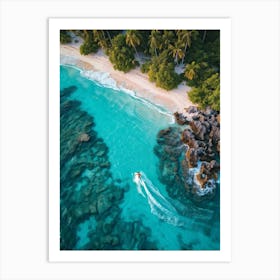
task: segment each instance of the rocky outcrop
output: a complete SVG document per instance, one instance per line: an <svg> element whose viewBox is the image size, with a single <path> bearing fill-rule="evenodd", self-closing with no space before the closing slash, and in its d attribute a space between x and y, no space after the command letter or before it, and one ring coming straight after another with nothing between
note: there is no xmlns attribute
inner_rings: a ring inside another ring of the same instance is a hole
<svg viewBox="0 0 280 280"><path fill-rule="evenodd" d="M193 148L196 149L199 147L197 140L196 140L194 135L190 129L186 129L182 132L181 137L182 142L187 144L189 148Z"/></svg>
<svg viewBox="0 0 280 280"><path fill-rule="evenodd" d="M198 172L187 175L195 177L191 181L191 185L187 179L186 182L186 189L200 196L203 196L210 193L202 190L212 188L214 191L215 187L215 181L217 180L219 171L219 165L216 160L219 158L220 148L220 115L216 111L209 109L203 111L190 107L187 111L188 114L192 114L190 119L192 119L189 123L189 127L182 132L181 140L188 146L187 152L185 154L185 159L189 168L194 168L198 167L198 162L202 162Z"/></svg>
<svg viewBox="0 0 280 280"><path fill-rule="evenodd" d="M202 111L196 107L192 106L186 110L186 114L175 113L174 116L178 124L182 125L182 129L173 127L161 130L158 134L157 139L157 144L154 150L155 154L160 158L159 164L160 178L161 182L165 184L168 192L171 197L175 197L180 199L188 197L198 201L211 198L215 195L216 184L219 174L220 166L219 168L220 138L220 115L216 111L209 109Z"/></svg>
<svg viewBox="0 0 280 280"><path fill-rule="evenodd" d="M218 163L214 160L213 159L210 163L208 162L202 162L199 172L199 173L196 174L196 178L200 185L203 190L206 186L207 182L211 180L211 179L216 180L218 179L218 174L220 167Z"/></svg>

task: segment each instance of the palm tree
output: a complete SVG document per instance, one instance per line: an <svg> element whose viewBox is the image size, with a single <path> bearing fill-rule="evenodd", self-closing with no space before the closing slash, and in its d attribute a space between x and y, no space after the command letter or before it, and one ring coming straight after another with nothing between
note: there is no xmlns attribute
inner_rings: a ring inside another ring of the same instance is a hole
<svg viewBox="0 0 280 280"><path fill-rule="evenodd" d="M192 39L195 39L197 37L198 33L196 30L188 31L190 30L178 30L177 33L179 43L180 41L183 45L184 43L184 52L186 55L187 48L190 48L192 43ZM184 58L183 57L182 63L184 62Z"/></svg>
<svg viewBox="0 0 280 280"><path fill-rule="evenodd" d="M98 44L101 48L106 50L108 48L108 44L105 34L103 30L93 30L94 37L96 40Z"/></svg>
<svg viewBox="0 0 280 280"><path fill-rule="evenodd" d="M185 45L184 49L185 53L188 46L189 48L191 45L191 35L192 31L186 30L178 30L177 32L178 40Z"/></svg>
<svg viewBox="0 0 280 280"><path fill-rule="evenodd" d="M109 39L110 43L111 47L112 45L112 39L110 33L110 31L109 30L105 30L106 33Z"/></svg>
<svg viewBox="0 0 280 280"><path fill-rule="evenodd" d="M139 31L137 30L127 30L126 35L126 43L128 46L132 46L134 49L137 56L138 57L139 57L136 49L136 46L139 46L141 42L141 35Z"/></svg>
<svg viewBox="0 0 280 280"><path fill-rule="evenodd" d="M83 35L82 36L84 40L88 40L89 39L89 35L88 30L83 30Z"/></svg>
<svg viewBox="0 0 280 280"><path fill-rule="evenodd" d="M170 53L174 58L175 56L175 61L177 65L178 63L178 58L181 59L183 59L185 55L184 51L183 51L182 47L178 42L174 45L169 44L171 45L169 45Z"/></svg>
<svg viewBox="0 0 280 280"><path fill-rule="evenodd" d="M199 69L200 69L200 65L198 64L194 61L191 62L191 63L187 65L185 73L185 76L190 80L192 80L197 77Z"/></svg>
<svg viewBox="0 0 280 280"><path fill-rule="evenodd" d="M160 35L161 37L160 31L156 30L152 30L151 33L149 40L150 42L150 46L153 51L154 51L156 56L158 56L158 49L161 49L162 46L161 41Z"/></svg>
<svg viewBox="0 0 280 280"><path fill-rule="evenodd" d="M162 38L163 48L168 48L170 44L173 44L175 40L174 32L171 30L164 30L163 33Z"/></svg>

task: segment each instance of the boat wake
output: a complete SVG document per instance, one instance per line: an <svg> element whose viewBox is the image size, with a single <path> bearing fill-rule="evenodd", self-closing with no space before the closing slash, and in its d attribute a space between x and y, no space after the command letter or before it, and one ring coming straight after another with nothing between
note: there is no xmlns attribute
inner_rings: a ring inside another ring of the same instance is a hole
<svg viewBox="0 0 280 280"><path fill-rule="evenodd" d="M142 171L140 176L135 172L133 180L137 187L137 192L141 195L147 200L151 210L151 213L155 215L160 219L170 224L177 226L183 226L186 224L185 217L180 216L175 208L170 201L166 199L147 177Z"/></svg>

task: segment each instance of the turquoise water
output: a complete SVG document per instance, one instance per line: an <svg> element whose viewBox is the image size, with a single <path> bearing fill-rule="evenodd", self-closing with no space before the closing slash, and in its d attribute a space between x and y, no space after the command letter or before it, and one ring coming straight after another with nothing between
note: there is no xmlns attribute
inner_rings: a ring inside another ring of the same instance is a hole
<svg viewBox="0 0 280 280"><path fill-rule="evenodd" d="M85 78L79 70L68 66L61 66L60 84L62 89L72 86L77 88L69 98L81 102L80 108L94 118L95 126L94 128L100 138L104 141L108 148L108 155L110 163L110 169L113 179L120 182L121 187L125 186L124 198L120 204L121 213L119 219L126 222L140 221L149 231L150 239L157 244L157 249L164 250L177 250L184 249L182 245L193 250L214 250L219 249L219 228L210 228L215 215L212 210L199 208L190 202L183 204L168 197L165 187L158 179L158 159L153 151L156 141L157 134L160 130L174 125L172 115L142 99L135 97L132 92L117 89L114 85L110 87ZM97 222L93 215L86 220L81 221L76 232L79 239L76 248L81 247L88 242L88 232L96 227ZM143 176L140 180L135 180L133 174L139 170ZM91 178L90 170L86 170L82 175ZM82 187L76 185L77 194ZM191 214L188 214L188 207L192 208ZM193 210L197 208L197 216Z"/></svg>

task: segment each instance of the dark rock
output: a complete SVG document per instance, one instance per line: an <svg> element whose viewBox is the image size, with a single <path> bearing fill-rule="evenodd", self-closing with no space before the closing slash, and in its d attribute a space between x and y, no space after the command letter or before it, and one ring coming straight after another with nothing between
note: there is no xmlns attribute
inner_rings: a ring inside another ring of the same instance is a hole
<svg viewBox="0 0 280 280"><path fill-rule="evenodd" d="M219 165L216 160L212 160L210 163L210 169L219 169Z"/></svg>
<svg viewBox="0 0 280 280"><path fill-rule="evenodd" d="M166 129L160 130L157 136L157 138L161 138L168 134L172 131L172 128L170 127Z"/></svg>
<svg viewBox="0 0 280 280"><path fill-rule="evenodd" d="M216 111L215 111L209 107L207 107L205 111L205 114L208 115L215 115L216 113Z"/></svg>
<svg viewBox="0 0 280 280"><path fill-rule="evenodd" d="M212 138L213 143L218 143L218 142L220 139L220 129L218 127L214 126L213 126L209 136Z"/></svg>
<svg viewBox="0 0 280 280"><path fill-rule="evenodd" d="M192 118L193 121L195 121L199 120L200 116L199 118L199 115L193 115Z"/></svg>
<svg viewBox="0 0 280 280"><path fill-rule="evenodd" d="M181 140L189 146L189 148L193 148L197 149L198 148L198 144L194 136L194 135L190 129L185 129L182 134L181 136Z"/></svg>
<svg viewBox="0 0 280 280"><path fill-rule="evenodd" d="M201 140L204 140L204 134L205 134L207 130L206 128L201 121L192 121L191 123L190 121L190 126L195 135Z"/></svg>
<svg viewBox="0 0 280 280"><path fill-rule="evenodd" d="M186 110L188 114L189 112L189 114L196 113L198 111L197 107L193 106L189 106Z"/></svg>
<svg viewBox="0 0 280 280"><path fill-rule="evenodd" d="M175 112L174 115L176 122L180 125L184 125L189 123L188 118L181 113Z"/></svg>
<svg viewBox="0 0 280 280"><path fill-rule="evenodd" d="M60 92L60 96L65 98L70 96L73 92L77 90L77 87L75 86L71 86L66 88L65 88L61 91Z"/></svg>
<svg viewBox="0 0 280 280"><path fill-rule="evenodd" d="M190 128L184 130L181 135L181 141L186 144L188 148L185 154L185 159L180 161L180 167L177 171L175 177L176 184L180 185L182 181L184 186L193 197L197 195L197 189L192 186L198 183L201 188L209 188L209 193L214 194L215 186L215 180L217 180L220 169L219 165L215 159L219 158L220 148L220 117L219 113L209 108L204 111L199 110L193 107L187 108L187 113L189 113L192 120L189 123ZM201 167L197 175L188 169L190 168L196 167L199 161L205 161L201 166ZM175 159L170 156L167 159L171 162ZM172 190L173 194L181 192L182 191ZM178 172L181 172L182 180L179 179ZM198 197L194 199L201 200L205 198ZM167 172L163 167L160 172ZM166 149L164 154L168 154L168 150ZM208 194L207 197L211 198Z"/></svg>
<svg viewBox="0 0 280 280"><path fill-rule="evenodd" d="M191 168L193 168L197 166L198 157L197 154L197 150L193 148L190 148L186 153L186 159L188 163L188 166Z"/></svg>

